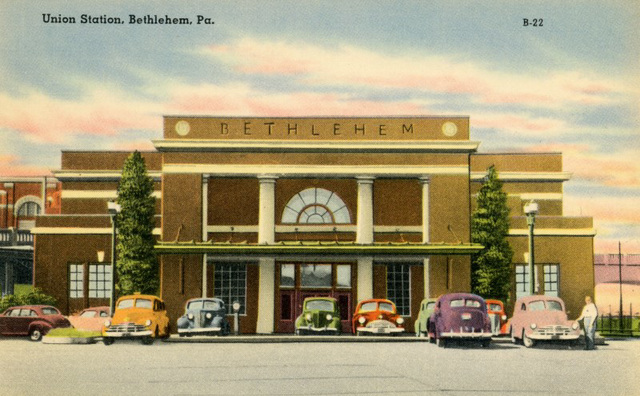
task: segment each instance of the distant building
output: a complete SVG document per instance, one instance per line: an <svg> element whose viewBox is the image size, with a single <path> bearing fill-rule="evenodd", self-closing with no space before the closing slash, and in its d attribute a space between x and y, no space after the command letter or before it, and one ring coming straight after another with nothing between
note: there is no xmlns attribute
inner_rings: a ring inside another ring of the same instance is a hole
<svg viewBox="0 0 640 396"><path fill-rule="evenodd" d="M595 254L594 259L595 291L596 303L601 314L605 315L610 314L615 315L619 315L620 309L620 295L622 291L623 310L622 311L624 315L628 315L630 311L634 315L640 315L640 254Z"/></svg>
<svg viewBox="0 0 640 396"><path fill-rule="evenodd" d="M33 281L33 237L29 231L35 226L36 217L42 213L51 214L60 214L60 183L54 177L0 177L0 287L2 295L14 293L16 284L26 285L30 286Z"/></svg>
<svg viewBox="0 0 640 396"><path fill-rule="evenodd" d="M478 142L469 140L469 117L319 117L315 118L199 117L165 116L163 138L153 142L157 151L142 153L155 186L161 291L171 318L179 317L188 298L215 295L230 303L237 300L241 305L241 331L245 333L290 333L305 296L334 296L339 302L345 332L351 329L350 318L358 301L367 298L388 298L395 302L411 331L422 299L470 289L470 256L481 248L470 241L470 224L475 198L491 164L498 170L511 210L509 241L514 248L512 297L528 293L529 275L526 259L528 232L522 205L534 199L539 205L535 234L537 292L561 296L574 316L578 314L585 294L593 294L593 222L591 217L567 217L563 215L563 185L571 176L562 169L562 154L477 154ZM35 230L35 285L54 295L66 313L94 305L106 305L110 292L111 228L106 201L114 199L126 152L63 151L61 169L53 173L62 183L62 215L39 216Z"/></svg>

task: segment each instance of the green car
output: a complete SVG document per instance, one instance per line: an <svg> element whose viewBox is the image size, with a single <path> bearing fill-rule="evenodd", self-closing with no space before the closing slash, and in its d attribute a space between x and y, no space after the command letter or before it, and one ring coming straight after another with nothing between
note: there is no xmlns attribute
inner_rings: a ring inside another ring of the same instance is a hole
<svg viewBox="0 0 640 396"><path fill-rule="evenodd" d="M428 324L429 318L433 312L437 299L435 298L429 298L427 299L423 299L420 306L420 310L417 319L414 324L416 336L419 337L426 337L428 330Z"/></svg>
<svg viewBox="0 0 640 396"><path fill-rule="evenodd" d="M313 297L304 299L302 314L296 319L295 326L295 332L297 335L306 334L340 334L341 330L341 325L340 314L338 304L336 299L328 297Z"/></svg>

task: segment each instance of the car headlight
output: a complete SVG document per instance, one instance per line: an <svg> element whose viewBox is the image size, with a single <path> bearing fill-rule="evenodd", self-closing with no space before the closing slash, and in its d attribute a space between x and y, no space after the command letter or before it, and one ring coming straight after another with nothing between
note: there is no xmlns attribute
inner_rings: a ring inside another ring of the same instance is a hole
<svg viewBox="0 0 640 396"><path fill-rule="evenodd" d="M152 323L153 322L149 319L145 321L145 326L147 326L147 327L151 325Z"/></svg>
<svg viewBox="0 0 640 396"><path fill-rule="evenodd" d="M311 321L312 317L313 316L309 313L308 312L305 316L305 318L307 321Z"/></svg>
<svg viewBox="0 0 640 396"><path fill-rule="evenodd" d="M207 313L205 316L207 320L208 319L210 320L212 318L212 314L211 313Z"/></svg>
<svg viewBox="0 0 640 396"><path fill-rule="evenodd" d="M358 318L358 322L362 325L366 322L366 318L362 316Z"/></svg>
<svg viewBox="0 0 640 396"><path fill-rule="evenodd" d="M110 327L111 323L111 321L110 320L106 320L104 323L105 328L106 327Z"/></svg>
<svg viewBox="0 0 640 396"><path fill-rule="evenodd" d="M578 322L574 322L571 327L573 330L577 330L579 327L579 326Z"/></svg>
<svg viewBox="0 0 640 396"><path fill-rule="evenodd" d="M187 317L189 320L193 320L194 319L194 315L191 313L190 312L187 316Z"/></svg>
<svg viewBox="0 0 640 396"><path fill-rule="evenodd" d="M334 318L333 317L331 314L327 314L326 316L326 320L329 321L330 321Z"/></svg>
<svg viewBox="0 0 640 396"><path fill-rule="evenodd" d="M537 326L535 323L531 323L533 324L530 324L530 328L534 330L538 327Z"/></svg>
<svg viewBox="0 0 640 396"><path fill-rule="evenodd" d="M399 317L396 319L396 323L400 325L402 325L404 322L404 318L400 317Z"/></svg>
<svg viewBox="0 0 640 396"><path fill-rule="evenodd" d="M504 322L505 321L507 320L507 316L506 315L502 315L501 318Z"/></svg>

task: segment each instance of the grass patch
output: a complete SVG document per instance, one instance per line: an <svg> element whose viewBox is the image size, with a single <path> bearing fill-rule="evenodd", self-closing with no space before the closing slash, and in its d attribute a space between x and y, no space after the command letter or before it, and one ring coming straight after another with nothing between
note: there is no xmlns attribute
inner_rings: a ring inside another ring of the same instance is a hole
<svg viewBox="0 0 640 396"><path fill-rule="evenodd" d="M64 337L83 338L101 337L101 332L97 331L86 331L80 330L73 328L55 328L48 332L46 336L55 337Z"/></svg>

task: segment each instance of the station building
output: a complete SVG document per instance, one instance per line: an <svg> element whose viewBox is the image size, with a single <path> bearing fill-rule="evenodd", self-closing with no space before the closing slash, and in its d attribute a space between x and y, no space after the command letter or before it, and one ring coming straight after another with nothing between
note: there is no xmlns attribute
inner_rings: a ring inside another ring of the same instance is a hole
<svg viewBox="0 0 640 396"><path fill-rule="evenodd" d="M482 248L470 241L470 221L476 196L490 166L495 166L507 192L511 216L509 240L514 249L513 270L513 297L528 293L527 251L528 231L522 206L535 199L541 210L536 219L535 239L537 293L558 295L565 300L572 315L578 315L584 296L594 291L592 218L563 216L563 183L571 178L563 169L561 153L519 153L478 154L479 142L470 140L469 117L345 117L289 118L165 116L163 138L153 141L156 151L142 153L150 176L155 181L157 251L160 265L161 293L173 323L182 313L187 298L213 296L241 303L240 326L241 333L291 333L305 296L333 296L339 301L344 331L350 331L350 318L358 301L367 298L388 298L395 302L411 332L422 298L470 289L470 255ZM108 304L112 223L107 213L107 201L115 199L123 162L130 153L63 151L61 168L53 173L62 184L61 215L38 216L35 230L35 285L56 297L66 314L88 306Z"/></svg>

